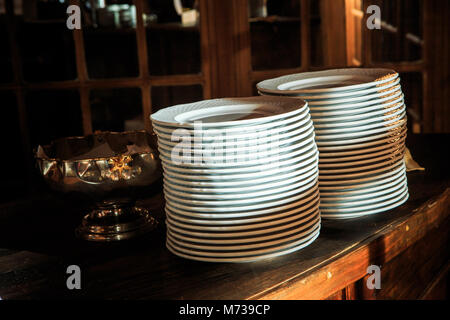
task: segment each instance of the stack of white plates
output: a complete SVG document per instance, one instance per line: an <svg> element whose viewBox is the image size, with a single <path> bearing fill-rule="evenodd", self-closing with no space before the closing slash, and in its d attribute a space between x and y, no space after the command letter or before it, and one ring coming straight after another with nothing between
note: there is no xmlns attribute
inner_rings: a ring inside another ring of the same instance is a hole
<svg viewBox="0 0 450 320"><path fill-rule="evenodd" d="M314 123L317 144L320 151L319 174L321 201L320 209L323 218L350 218L382 212L400 205L408 199L408 192L404 160L406 129L406 121L405 106L398 73L388 69L359 69L351 68L294 74L260 82L257 86L260 94L296 97L308 101L311 116Z"/></svg>
<svg viewBox="0 0 450 320"><path fill-rule="evenodd" d="M252 97L209 100L196 103L179 105L160 110L151 116L154 130L158 137L158 146L164 172L164 190L166 202L167 248L178 256L196 260L216 262L246 262L283 255L300 249L308 245L319 236L320 224L318 178L318 152L314 137L314 130L307 105L303 100L277 97Z"/></svg>

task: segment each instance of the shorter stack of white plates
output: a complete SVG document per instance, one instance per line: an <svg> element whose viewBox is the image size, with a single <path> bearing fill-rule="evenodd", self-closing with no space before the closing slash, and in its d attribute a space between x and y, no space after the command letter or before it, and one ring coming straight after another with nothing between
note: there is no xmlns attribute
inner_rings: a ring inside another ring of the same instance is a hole
<svg viewBox="0 0 450 320"><path fill-rule="evenodd" d="M352 218L386 211L407 201L408 195L405 165L403 160L406 134L406 111L398 75L395 71L387 69L358 69L352 68L303 73L285 76L260 82L257 86L260 94L297 97L308 101L311 116L314 123L317 144L320 152L319 173L321 201L320 209L323 218Z"/></svg>
<svg viewBox="0 0 450 320"><path fill-rule="evenodd" d="M300 249L310 244L318 237L320 227L318 176L318 152L314 137L314 130L307 105L303 100L274 97L251 97L208 100L190 104L179 105L160 110L151 116L154 130L158 137L158 146L164 172L164 190L166 202L167 247L173 254L190 259L215 262L246 262L283 255Z"/></svg>

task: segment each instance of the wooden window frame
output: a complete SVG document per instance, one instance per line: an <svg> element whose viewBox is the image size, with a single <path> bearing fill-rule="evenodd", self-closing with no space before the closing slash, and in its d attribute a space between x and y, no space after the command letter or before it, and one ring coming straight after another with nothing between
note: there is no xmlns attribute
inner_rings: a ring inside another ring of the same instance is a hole
<svg viewBox="0 0 450 320"><path fill-rule="evenodd" d="M236 68L238 81L240 80L240 95L251 95L253 90L253 83L272 78L288 74L342 67L346 67L346 52L343 50L337 54L332 54L325 56L323 65L317 66L311 64L311 41L310 26L311 14L310 10L311 0L300 0L300 31L301 37L300 42L301 62L299 67L284 69L259 70L255 71L252 68L250 37L250 27L248 19L248 10L247 1L236 0L232 0L234 8L234 16L236 17L235 34L241 35L236 51L238 55L239 64L239 68ZM325 31L327 34L327 41L326 45L333 47L333 41L345 41L346 26L343 19L342 23L337 26L330 23ZM345 17L345 0L321 0L324 7L330 7L334 11L340 11Z"/></svg>
<svg viewBox="0 0 450 320"><path fill-rule="evenodd" d="M240 41L237 45L238 61L239 67L235 69L238 75L237 80L241 89L239 95L251 95L253 90L253 83L287 74L343 67L361 67L386 68L393 69L401 73L420 73L422 77L422 86L423 98L420 106L416 106L415 113L422 116L420 123L412 118L412 133L419 133L423 131L431 131L430 122L432 112L430 96L430 72L428 68L430 64L428 60L429 50L425 44L430 39L432 34L429 27L429 9L425 8L429 1L424 1L422 10L423 14L422 25L423 34L422 59L417 61L393 62L373 62L371 48L372 32L362 25L361 36L362 53L361 62L354 59L355 54L351 47L353 45L352 34L354 23L349 17L357 14L362 24L367 20L367 8L371 3L367 0L362 0L362 10L349 10L349 6L353 0L321 0L321 4L335 13L339 17L345 17L344 22L332 21L323 26L326 36L324 45L330 47L337 41L346 43L345 48L339 52L324 49L324 62L322 66L311 66L310 51L311 47L310 30L310 2L315 0L300 0L301 66L297 68L252 71L250 36L250 28L248 20L248 12L247 1L233 0L234 14L237 20L234 33L241 35Z"/></svg>
<svg viewBox="0 0 450 320"><path fill-rule="evenodd" d="M421 121L419 122L412 118L412 133L420 133L423 131L425 112L430 108L426 108L428 100L427 93L427 83L428 73L427 68L428 64L427 53L425 43L427 40L427 35L425 31L428 27L425 23L425 3L423 3L422 13L423 17L422 22L423 38L424 45L422 46L421 59L416 61L390 62L378 62L373 60L372 53L372 39L373 33L368 28L362 27L362 34L363 38L362 45L363 58L362 65L366 67L377 68L387 68L392 69L400 73L420 73L422 77L422 91L423 95L421 105L421 110L415 108L414 111L416 114L421 115ZM363 10L362 14L366 15L367 9L371 3L367 0L363 0ZM402 19L399 15L397 20ZM398 10L398 15L400 14L401 10Z"/></svg>
<svg viewBox="0 0 450 320"><path fill-rule="evenodd" d="M238 48L240 69L239 78L242 79L242 85L244 93L248 95L251 95L253 83L267 79L287 74L303 72L311 70L310 59L310 15L309 0L300 0L300 33L301 37L300 42L301 62L299 67L286 69L259 70L255 71L252 68L251 54L250 37L250 25L248 19L248 10L247 1L234 0L235 2L235 17L238 22L236 25L237 30L234 32L237 34L245 35L245 39L241 40L240 47Z"/></svg>
<svg viewBox="0 0 450 320"><path fill-rule="evenodd" d="M149 74L148 62L146 28L143 23L144 0L132 0L136 8L137 22L135 30L137 43L137 50L139 69L139 75L135 77L128 77L108 79L90 79L88 74L83 33L82 29L72 31L74 41L77 77L73 80L53 81L38 83L26 82L23 78L20 54L18 45L13 0L6 0L5 3L7 28L9 37L10 52L14 77L12 83L0 84L0 91L15 91L19 113L22 140L26 153L31 150L24 97L27 90L46 89L56 90L75 89L79 91L83 134L87 135L93 133L90 101L89 97L91 89L120 88L132 87L140 88L142 100L142 113L146 130L152 131L150 117L152 111L151 88L155 86L165 86L202 85L204 98L207 99L211 97L209 54L208 50L207 17L205 13L207 4L204 0L200 0L200 20L199 25L201 53L201 72L197 74L184 74L153 76ZM80 6L80 0L70 0L70 4Z"/></svg>

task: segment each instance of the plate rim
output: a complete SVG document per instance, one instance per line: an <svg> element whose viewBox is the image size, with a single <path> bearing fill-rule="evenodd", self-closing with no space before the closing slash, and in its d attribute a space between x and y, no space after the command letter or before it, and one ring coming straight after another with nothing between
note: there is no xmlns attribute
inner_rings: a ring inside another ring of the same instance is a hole
<svg viewBox="0 0 450 320"><path fill-rule="evenodd" d="M385 73L383 74L379 74L375 80L379 78L386 77L388 78L380 80L361 84L338 87L329 88L325 89L312 89L290 90L288 92L295 93L306 93L329 92L336 92L348 90L356 90L360 88L364 88L368 86L375 86L392 80L398 77L400 75L392 69L384 68L336 68L327 70L306 72L286 75L274 78L261 81L256 86L259 91L261 88L261 83L278 80L279 81L284 78L296 76L307 76L311 75L312 77L306 79L314 78L314 75L319 76L323 74L336 73L340 73L355 72L362 73L366 72L369 73L374 72ZM262 90L267 92L278 93L283 90L285 92L289 90L268 89L262 89ZM390 78L389 75L393 75Z"/></svg>

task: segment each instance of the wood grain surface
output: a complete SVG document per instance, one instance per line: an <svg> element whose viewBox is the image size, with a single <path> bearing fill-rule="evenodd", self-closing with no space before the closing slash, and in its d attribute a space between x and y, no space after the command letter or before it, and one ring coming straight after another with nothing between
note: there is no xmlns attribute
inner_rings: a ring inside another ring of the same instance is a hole
<svg viewBox="0 0 450 320"><path fill-rule="evenodd" d="M80 206L48 194L8 206L0 207L0 298L5 299L224 299L311 299L338 298L342 299L363 298L418 298L421 290L413 290L416 283L422 289L428 287L439 267L448 261L448 235L450 199L448 153L442 146L449 143L448 135L408 136L408 144L414 157L427 171L408 174L410 197L406 204L384 213L352 220L332 221L324 220L319 238L307 248L288 255L255 263L236 264L195 262L176 257L165 248L165 235L162 194L155 190L148 190L157 194L143 203L152 210L161 223L158 229L146 237L114 244L98 244L85 242L75 239L73 232L81 218ZM367 265L382 265L383 287L379 292L363 292L358 284L365 280ZM82 273L82 290L66 289L67 267L73 264L79 265ZM407 274L400 270L413 270L418 280ZM396 287L396 283L410 284L406 286Z"/></svg>

